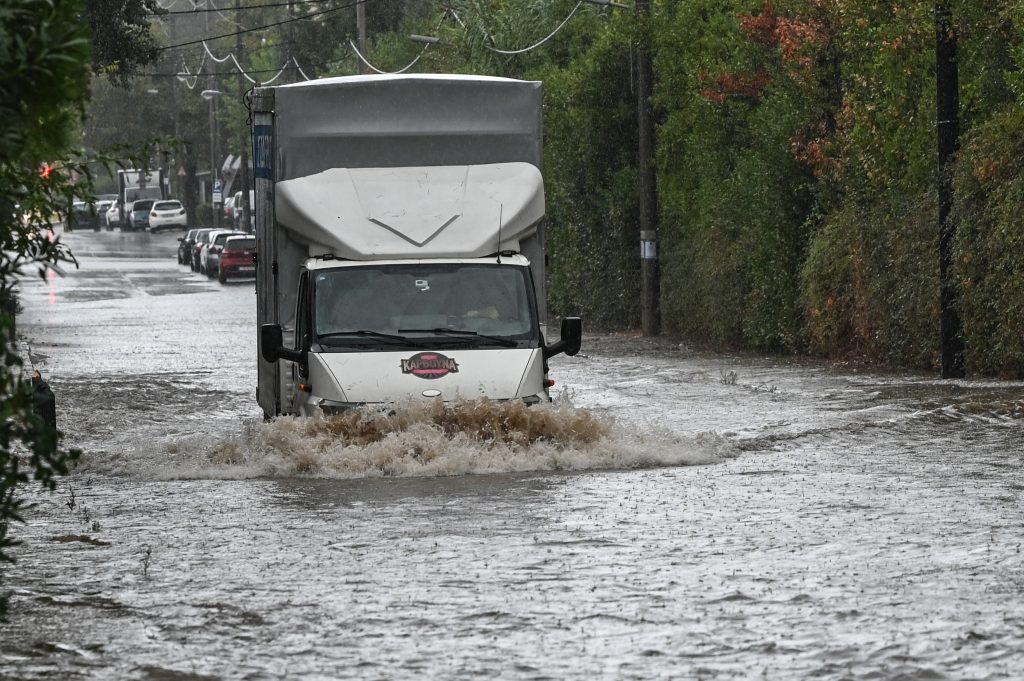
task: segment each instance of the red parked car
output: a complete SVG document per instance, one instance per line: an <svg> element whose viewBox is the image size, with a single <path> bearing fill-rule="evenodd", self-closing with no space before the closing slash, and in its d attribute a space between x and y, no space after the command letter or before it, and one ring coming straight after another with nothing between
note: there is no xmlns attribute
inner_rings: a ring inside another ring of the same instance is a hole
<svg viewBox="0 0 1024 681"><path fill-rule="evenodd" d="M256 240L254 236L230 236L226 241L220 254L218 280L224 285L229 277L255 277L255 256Z"/></svg>

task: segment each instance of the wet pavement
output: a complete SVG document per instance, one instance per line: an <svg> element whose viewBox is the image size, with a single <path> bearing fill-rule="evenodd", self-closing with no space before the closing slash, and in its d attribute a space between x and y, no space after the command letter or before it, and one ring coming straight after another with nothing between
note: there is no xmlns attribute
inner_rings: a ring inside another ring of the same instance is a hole
<svg viewBox="0 0 1024 681"><path fill-rule="evenodd" d="M82 264L66 277L25 282L18 330L58 395L61 426L86 459L56 494L30 493L37 505L15 532L23 541L3 585L12 592L12 618L0 626L0 677L19 679L420 679L425 678L606 679L1018 679L1024 666L1024 476L1024 384L835 369L823 363L700 354L674 342L615 336L585 337L584 355L551 362L561 399L542 417L553 435L525 445L479 437L470 425L455 434L440 431L414 409L401 427L381 421L374 437L358 445L339 437L325 422L284 419L265 425L255 404L254 295L252 281L223 286L174 263L175 234L75 233L66 237ZM557 426L573 420L589 425L591 437L565 437Z"/></svg>

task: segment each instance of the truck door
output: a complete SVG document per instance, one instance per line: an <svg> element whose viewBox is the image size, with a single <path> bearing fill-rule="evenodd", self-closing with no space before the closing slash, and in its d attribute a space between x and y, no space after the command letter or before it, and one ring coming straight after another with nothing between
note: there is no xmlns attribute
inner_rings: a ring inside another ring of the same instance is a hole
<svg viewBox="0 0 1024 681"><path fill-rule="evenodd" d="M308 270L301 270L299 278L295 315L294 349L306 355L311 347L312 332L310 278ZM290 362L289 384L283 392L290 399L287 411L307 415L312 411L304 409L304 401L307 395L301 388L308 378L308 363L304 362Z"/></svg>

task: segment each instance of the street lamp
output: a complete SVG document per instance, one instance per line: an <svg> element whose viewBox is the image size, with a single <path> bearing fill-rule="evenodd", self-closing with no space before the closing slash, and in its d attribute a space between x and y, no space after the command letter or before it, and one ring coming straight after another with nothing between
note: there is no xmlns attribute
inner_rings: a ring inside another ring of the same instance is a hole
<svg viewBox="0 0 1024 681"><path fill-rule="evenodd" d="M210 161L211 183L211 204L213 208L213 223L214 228L220 228L220 212L216 194L214 190L217 180L216 148L217 144L216 99L224 95L221 91L213 89L207 89L200 93L202 97L210 103Z"/></svg>

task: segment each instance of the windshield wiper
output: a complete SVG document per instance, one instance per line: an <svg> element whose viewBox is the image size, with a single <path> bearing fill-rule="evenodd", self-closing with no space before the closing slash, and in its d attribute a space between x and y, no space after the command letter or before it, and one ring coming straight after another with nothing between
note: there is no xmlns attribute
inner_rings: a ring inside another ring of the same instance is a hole
<svg viewBox="0 0 1024 681"><path fill-rule="evenodd" d="M482 334L470 330L452 329L440 327L429 329L399 329L399 333L431 333L443 335L449 335L464 338L467 340L472 340L476 339L487 340L504 347L517 347L519 342L506 338Z"/></svg>
<svg viewBox="0 0 1024 681"><path fill-rule="evenodd" d="M414 346L418 345L415 340L403 336L370 330L361 329L363 330L352 330L333 332L322 334L318 334L317 339L320 340L353 336L392 341L406 345Z"/></svg>

